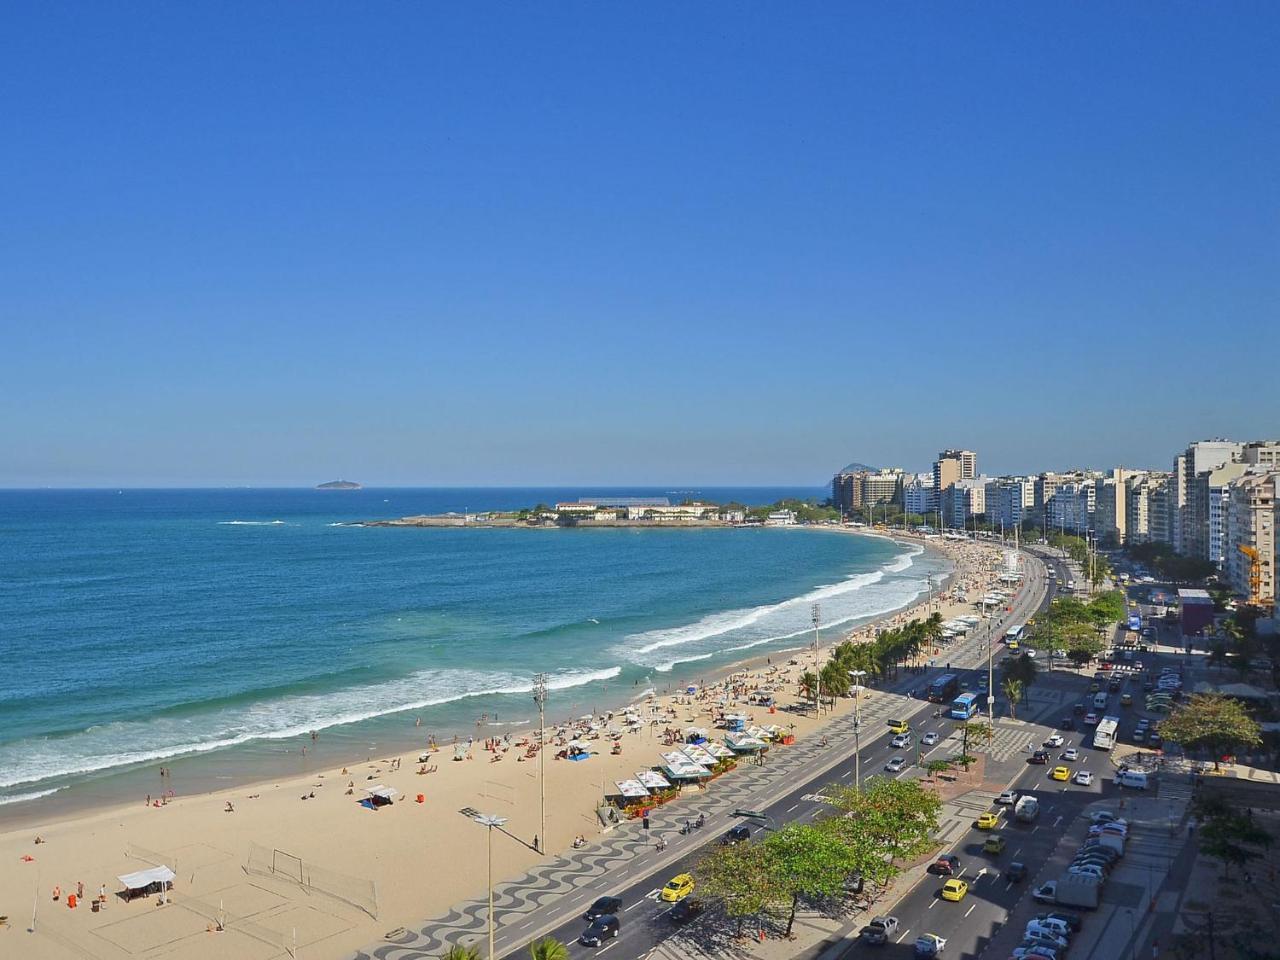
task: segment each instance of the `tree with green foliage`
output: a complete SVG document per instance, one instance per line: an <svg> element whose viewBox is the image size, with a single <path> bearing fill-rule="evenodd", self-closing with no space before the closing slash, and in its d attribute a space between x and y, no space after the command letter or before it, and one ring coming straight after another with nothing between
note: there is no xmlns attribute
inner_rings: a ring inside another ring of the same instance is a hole
<svg viewBox="0 0 1280 960"><path fill-rule="evenodd" d="M1008 657L1003 661L1001 668L1002 683L1014 679L1021 684L1023 703L1027 698L1029 689L1037 679L1039 671L1034 659L1023 654L1018 656Z"/></svg>
<svg viewBox="0 0 1280 960"><path fill-rule="evenodd" d="M829 660L820 671L822 693L834 703L834 698L848 696L852 685L848 670L844 669L836 660Z"/></svg>
<svg viewBox="0 0 1280 960"><path fill-rule="evenodd" d="M951 768L952 764L951 760L939 758L927 761L925 768L932 778L936 781L940 774L945 772Z"/></svg>
<svg viewBox="0 0 1280 960"><path fill-rule="evenodd" d="M811 670L807 670L802 673L798 679L798 684L802 695L804 699L813 701L816 708L819 693L820 679L819 674Z"/></svg>
<svg viewBox="0 0 1280 960"><path fill-rule="evenodd" d="M782 828L764 841L769 887L789 899L790 904L785 935L790 936L801 899L820 896L832 897L842 893L847 878L857 871L861 864L854 848L836 832L818 825L793 823Z"/></svg>
<svg viewBox="0 0 1280 960"><path fill-rule="evenodd" d="M480 952L477 947L470 945L455 945L452 946L442 955L441 960L480 960Z"/></svg>
<svg viewBox="0 0 1280 960"><path fill-rule="evenodd" d="M773 888L769 866L769 850L762 843L739 843L714 846L701 858L693 869L699 897L718 906L741 926L743 919L759 915L782 898Z"/></svg>
<svg viewBox="0 0 1280 960"><path fill-rule="evenodd" d="M1222 754L1241 746L1257 746L1262 742L1259 724L1251 717L1240 702L1232 698L1218 695L1194 695L1187 701L1178 705L1160 725L1161 736L1167 741L1180 744L1185 748L1206 747L1212 751L1216 770Z"/></svg>
<svg viewBox="0 0 1280 960"><path fill-rule="evenodd" d="M529 944L529 952L531 960L569 960L569 952L567 946L553 937L548 936Z"/></svg>
<svg viewBox="0 0 1280 960"><path fill-rule="evenodd" d="M861 790L842 784L831 784L822 791L838 815L823 825L837 833L857 854L858 872L882 886L887 886L901 871L899 864L921 855L932 847L941 809L941 800L934 791L925 789L917 782L875 777L865 783Z"/></svg>
<svg viewBox="0 0 1280 960"><path fill-rule="evenodd" d="M1238 809L1219 797L1200 795L1195 799L1193 809L1203 822L1200 832L1200 850L1207 855L1222 861L1225 873L1229 875L1232 866L1240 866L1262 855L1255 848L1269 849L1275 840L1272 834L1256 824L1251 816L1240 813Z"/></svg>

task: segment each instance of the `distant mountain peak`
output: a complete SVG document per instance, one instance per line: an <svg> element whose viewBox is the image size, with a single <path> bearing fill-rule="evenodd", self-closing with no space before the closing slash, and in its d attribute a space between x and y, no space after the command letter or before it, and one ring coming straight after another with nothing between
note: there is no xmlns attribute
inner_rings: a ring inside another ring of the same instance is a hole
<svg viewBox="0 0 1280 960"><path fill-rule="evenodd" d="M862 472L877 472L878 468L873 467L859 462L852 462L840 470L839 473L844 474L850 474Z"/></svg>

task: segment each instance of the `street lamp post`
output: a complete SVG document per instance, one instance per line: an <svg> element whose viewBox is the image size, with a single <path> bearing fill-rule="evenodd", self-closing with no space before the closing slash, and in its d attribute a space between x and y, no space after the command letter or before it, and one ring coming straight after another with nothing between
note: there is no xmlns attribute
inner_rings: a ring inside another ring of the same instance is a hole
<svg viewBox="0 0 1280 960"><path fill-rule="evenodd" d="M861 780L860 733L861 721L860 704L862 689L861 681L868 673L863 670L849 671L854 681L854 695L855 699L854 710L855 776L855 791L860 793Z"/></svg>
<svg viewBox="0 0 1280 960"><path fill-rule="evenodd" d="M545 730L545 708L547 696L546 674L540 673L534 677L533 697L539 713L539 768L538 772L540 795L540 825L538 853L547 842L546 825L545 762L546 745Z"/></svg>
<svg viewBox="0 0 1280 960"><path fill-rule="evenodd" d="M487 920L488 930L489 960L495 960L496 956L494 944L495 932L493 900L492 843L492 832L495 827L500 827L507 822L507 818L489 815L481 814L474 818L476 822L486 827L488 839L487 848L488 892L488 913Z"/></svg>
<svg viewBox="0 0 1280 960"><path fill-rule="evenodd" d="M816 689L815 703L817 716L821 714L821 672L819 660L820 605L815 602L811 608L811 614L814 631L814 645Z"/></svg>

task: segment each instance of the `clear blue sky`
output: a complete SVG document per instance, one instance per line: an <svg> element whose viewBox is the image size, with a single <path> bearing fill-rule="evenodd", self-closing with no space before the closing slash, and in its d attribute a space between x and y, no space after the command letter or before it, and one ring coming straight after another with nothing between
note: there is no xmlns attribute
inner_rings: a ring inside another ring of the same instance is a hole
<svg viewBox="0 0 1280 960"><path fill-rule="evenodd" d="M942 445L977 448L984 471L1014 471L1082 465L1164 465L1191 438L1280 435L1280 7L1272 2L1221 4L353 4L249 3L10 4L0 25L0 485L308 484L344 475L371 484L692 483L821 482L849 459L923 469Z"/></svg>

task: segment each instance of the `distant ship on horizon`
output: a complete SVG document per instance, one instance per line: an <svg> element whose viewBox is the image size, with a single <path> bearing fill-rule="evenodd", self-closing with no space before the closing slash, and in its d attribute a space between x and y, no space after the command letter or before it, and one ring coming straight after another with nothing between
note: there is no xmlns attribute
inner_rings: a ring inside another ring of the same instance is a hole
<svg viewBox="0 0 1280 960"><path fill-rule="evenodd" d="M357 482L340 479L323 483L317 485L315 489L322 490L358 490L362 489L362 485Z"/></svg>

